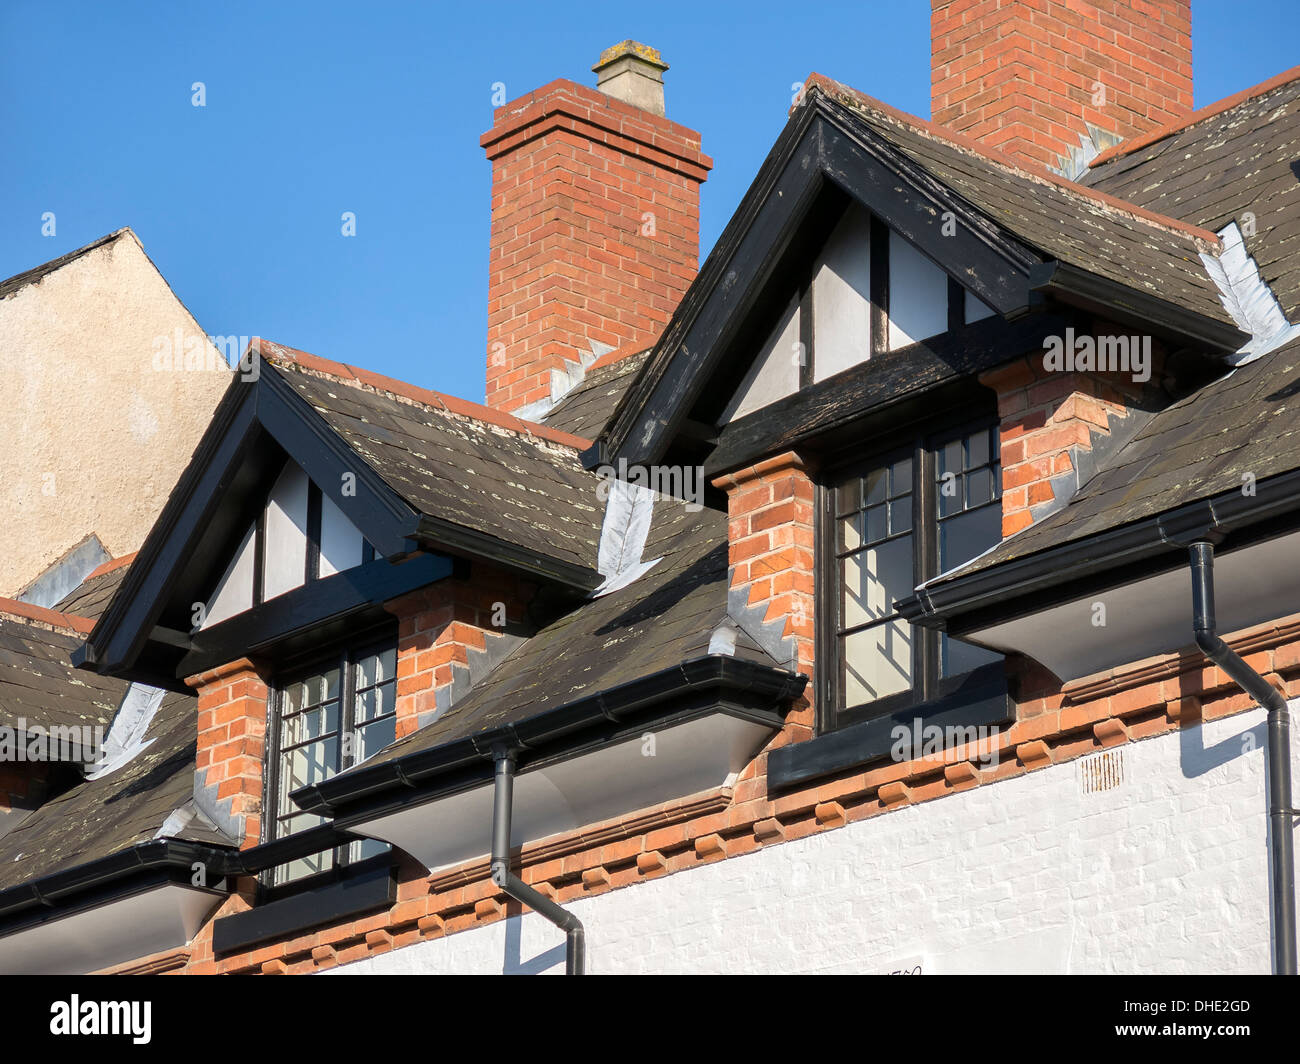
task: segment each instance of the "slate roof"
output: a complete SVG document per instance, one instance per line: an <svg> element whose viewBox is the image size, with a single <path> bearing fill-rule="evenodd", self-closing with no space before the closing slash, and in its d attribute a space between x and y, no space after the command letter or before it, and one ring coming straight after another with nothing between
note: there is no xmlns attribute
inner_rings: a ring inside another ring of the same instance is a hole
<svg viewBox="0 0 1300 1064"><path fill-rule="evenodd" d="M274 357L269 371L283 373L298 394L316 409L335 432L415 510L525 548L536 554L595 570L603 505L596 494L600 478L582 469L577 450L586 440L546 434L546 430L468 403L426 392L425 403L365 386L365 380L344 381L319 373L295 360Z"/></svg>
<svg viewBox="0 0 1300 1064"><path fill-rule="evenodd" d="M1244 234L1247 247L1291 322L1300 314L1300 71L1291 81L1205 118L1143 147L1106 156L1082 179L1089 186L1216 232L1234 220L1243 225L1246 212L1253 213L1255 234Z"/></svg>
<svg viewBox="0 0 1300 1064"><path fill-rule="evenodd" d="M105 610L129 569L129 564L122 564L106 570L93 573L53 608L59 611L94 620L98 619Z"/></svg>
<svg viewBox="0 0 1300 1064"><path fill-rule="evenodd" d="M20 717L28 725L75 727L107 727L127 690L127 683L74 669L69 659L70 653L82 643L81 637L0 614L0 727L17 727Z"/></svg>
<svg viewBox="0 0 1300 1064"><path fill-rule="evenodd" d="M977 147L958 135L898 111L827 77L815 75L808 80L854 111L864 123L997 224L1049 258L1056 259L1223 322L1232 322L1199 258L1200 250L1218 250L1213 233L1195 234L1186 223L1172 218L1150 218L1138 204L1106 200L1094 191L1046 172L1034 172L987 148Z"/></svg>
<svg viewBox="0 0 1300 1064"><path fill-rule="evenodd" d="M1156 415L1088 481L1065 507L1047 516L970 563L927 584L930 588L978 571L1162 513L1177 506L1242 488L1244 472L1253 474L1257 481L1300 467L1300 342L1299 338L1235 370Z"/></svg>
<svg viewBox="0 0 1300 1064"><path fill-rule="evenodd" d="M567 394L544 418L545 425L593 439L602 431L613 415L620 400L646 361L651 349L647 349L605 364L596 363L589 370L584 380Z"/></svg>
<svg viewBox="0 0 1300 1064"><path fill-rule="evenodd" d="M108 856L156 837L169 816L193 797L197 729L195 699L188 695L166 694L144 738L152 743L119 769L99 778L85 781L34 811L0 840L0 889L7 889L27 881ZM233 841L197 821L171 836L231 847Z"/></svg>
<svg viewBox="0 0 1300 1064"><path fill-rule="evenodd" d="M725 515L706 509L692 515L677 499L658 500L642 558L662 560L630 585L588 601L523 643L457 703L430 724L400 740L365 763L367 767L473 735L568 704L595 692L608 690L707 654L713 632L721 625L735 626L728 619L727 521ZM741 630L735 641L735 656L770 665L776 662Z"/></svg>

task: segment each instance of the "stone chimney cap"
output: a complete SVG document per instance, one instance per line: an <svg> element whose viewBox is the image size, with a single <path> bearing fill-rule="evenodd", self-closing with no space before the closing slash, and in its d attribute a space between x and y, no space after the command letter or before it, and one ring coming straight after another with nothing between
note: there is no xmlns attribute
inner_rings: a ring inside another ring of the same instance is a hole
<svg viewBox="0 0 1300 1064"><path fill-rule="evenodd" d="M608 96L661 117L665 115L664 90L662 74L668 67L657 50L631 40L626 40L602 52L597 64L592 68L597 74L597 89Z"/></svg>
<svg viewBox="0 0 1300 1064"><path fill-rule="evenodd" d="M592 70L598 74L606 67L624 57L631 57L658 69L660 74L670 68L663 60L658 50L630 39L623 41L604 50Z"/></svg>

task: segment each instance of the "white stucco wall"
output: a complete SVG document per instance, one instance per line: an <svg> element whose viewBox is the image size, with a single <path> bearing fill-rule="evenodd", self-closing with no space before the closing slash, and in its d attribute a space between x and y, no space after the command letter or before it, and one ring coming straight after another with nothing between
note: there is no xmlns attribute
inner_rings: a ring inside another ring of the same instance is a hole
<svg viewBox="0 0 1300 1064"><path fill-rule="evenodd" d="M5 513L6 547L0 555L0 595L13 595L92 532L114 558L137 550L190 457L231 377L228 370L158 370L156 357L164 343L199 354L192 362L224 365L223 359L153 265L130 230L122 233L0 300L0 374L5 382L0 423L0 512Z"/></svg>
<svg viewBox="0 0 1300 1064"><path fill-rule="evenodd" d="M1264 713L1258 711L1122 747L1123 782L1101 793L1083 793L1084 758L809 837L575 902L569 906L586 924L590 973L760 972L764 973L883 972L919 965L923 973L1000 972L1184 972L1265 973L1271 968L1266 837ZM338 973L563 972L563 937L553 926L530 914L345 965Z"/></svg>

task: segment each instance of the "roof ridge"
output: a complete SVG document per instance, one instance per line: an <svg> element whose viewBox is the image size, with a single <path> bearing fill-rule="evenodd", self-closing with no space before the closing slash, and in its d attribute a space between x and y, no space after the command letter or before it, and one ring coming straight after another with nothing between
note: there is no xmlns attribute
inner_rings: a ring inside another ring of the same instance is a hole
<svg viewBox="0 0 1300 1064"><path fill-rule="evenodd" d="M1019 160L946 127L910 114L836 80L815 72L804 82L807 89L817 88L832 95L849 96L849 102L877 111L885 117L965 152L973 154L1031 180L1057 187L1066 194L1127 215L1133 219L1202 243L1216 250L1221 249L1221 241L1215 233L1175 218L1145 209L1136 204L1079 184L1044 168L1040 171Z"/></svg>
<svg viewBox="0 0 1300 1064"><path fill-rule="evenodd" d="M430 408L436 405L444 412L495 425L521 435L531 436L578 450L585 450L591 446L591 441L579 436L523 419L494 408L428 389L358 367L327 359L258 337L249 344L262 356L293 365L302 370L322 374L350 387L367 388L394 396Z"/></svg>
<svg viewBox="0 0 1300 1064"><path fill-rule="evenodd" d="M95 622L88 618L27 603L6 597L0 596L0 616L7 616L18 619L24 622L35 621L74 632L82 635L87 634L95 627Z"/></svg>
<svg viewBox="0 0 1300 1064"><path fill-rule="evenodd" d="M83 580L83 584L87 581L106 574L124 566L131 564L138 555L137 551L104 562L95 569Z"/></svg>
<svg viewBox="0 0 1300 1064"><path fill-rule="evenodd" d="M1125 140L1104 150L1088 163L1089 170L1123 156L1142 149L1187 129L1201 122L1265 95L1300 78L1300 64L1282 72L1264 81L1233 94L1193 112L1182 119L1167 123L1139 136Z"/></svg>

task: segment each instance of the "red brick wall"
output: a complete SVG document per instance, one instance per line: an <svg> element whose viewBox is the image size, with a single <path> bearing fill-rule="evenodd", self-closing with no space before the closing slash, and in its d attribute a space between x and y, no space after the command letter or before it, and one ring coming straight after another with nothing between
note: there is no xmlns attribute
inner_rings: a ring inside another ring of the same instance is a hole
<svg viewBox="0 0 1300 1064"><path fill-rule="evenodd" d="M1193 109L1190 0L932 0L932 120L1028 160L1054 167L1086 131L1085 121L1124 138L1185 117Z"/></svg>
<svg viewBox="0 0 1300 1064"><path fill-rule="evenodd" d="M715 479L712 485L728 494L729 558L732 588L746 588L749 606L766 606L761 618L764 625L785 621L779 635L794 638L799 670L811 676L814 656L813 625L815 539L813 526L815 489L810 469L799 455L789 451ZM814 725L811 685L787 718L787 740L809 736Z"/></svg>
<svg viewBox="0 0 1300 1064"><path fill-rule="evenodd" d="M511 412L550 395L550 371L577 361L593 341L615 347L659 333L696 273L699 241L699 191L713 163L701 153L699 133L583 86L561 79L497 109L493 126L480 140L493 166L489 271L487 404ZM645 218L653 214L653 233Z"/></svg>
<svg viewBox="0 0 1300 1064"><path fill-rule="evenodd" d="M1100 437L1109 435L1114 426L1142 402L1143 386L1123 374L1050 371L1044 368L1044 354L1035 353L983 374L979 380L998 394L1003 497L1003 537L1009 536L1034 523L1033 509L1054 501L1053 479L1078 468L1081 452L1093 450ZM1161 350L1153 349L1151 381L1160 380Z"/></svg>
<svg viewBox="0 0 1300 1064"><path fill-rule="evenodd" d="M385 608L399 618L397 676L396 733L399 738L417 729L421 717L449 704L457 665L468 670L471 650L485 650L489 640L506 638L506 631L526 624L526 608L535 590L534 586L500 570L477 565L471 580L449 579L386 603Z"/></svg>
<svg viewBox="0 0 1300 1064"><path fill-rule="evenodd" d="M198 704L196 770L204 787L216 787L216 798L223 812L243 818L244 832L241 849L260 843L268 692L265 676L247 658L238 660L187 678L185 682L196 691Z"/></svg>

